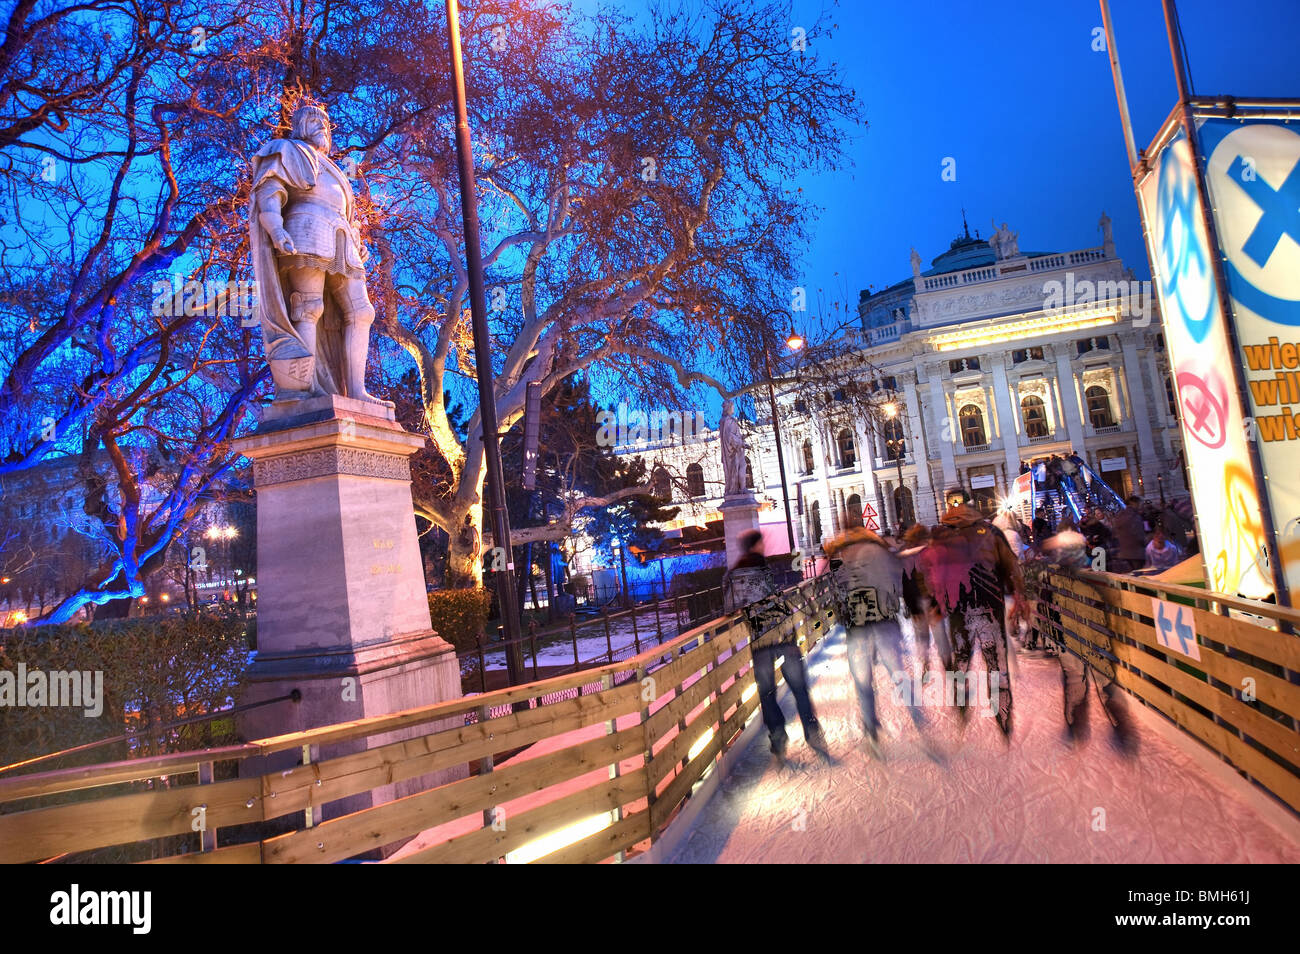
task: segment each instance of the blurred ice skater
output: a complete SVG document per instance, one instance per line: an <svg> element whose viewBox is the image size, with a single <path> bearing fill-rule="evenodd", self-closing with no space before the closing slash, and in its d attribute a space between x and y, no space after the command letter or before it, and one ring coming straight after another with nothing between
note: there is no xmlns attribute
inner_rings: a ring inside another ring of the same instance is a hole
<svg viewBox="0 0 1300 954"><path fill-rule="evenodd" d="M849 667L856 687L865 733L875 754L879 755L878 742L879 725L873 681L875 663L881 662L897 684L900 678L907 679L903 658L903 637L898 618L902 598L903 564L879 535L864 528L853 528L826 544L825 550L831 562L832 582L838 616L846 631L846 645ZM907 711L919 730L925 725L920 709L921 699L908 699Z"/></svg>

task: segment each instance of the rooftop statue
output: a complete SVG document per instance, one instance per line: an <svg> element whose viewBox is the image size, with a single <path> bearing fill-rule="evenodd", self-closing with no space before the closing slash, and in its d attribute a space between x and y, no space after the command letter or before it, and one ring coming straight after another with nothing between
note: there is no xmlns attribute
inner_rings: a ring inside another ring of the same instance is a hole
<svg viewBox="0 0 1300 954"><path fill-rule="evenodd" d="M1001 229L996 229L996 223L992 222L995 231L988 241L994 252L997 260L1001 260L1019 255L1018 240L1018 232L1011 232L1006 222L1002 224Z"/></svg>

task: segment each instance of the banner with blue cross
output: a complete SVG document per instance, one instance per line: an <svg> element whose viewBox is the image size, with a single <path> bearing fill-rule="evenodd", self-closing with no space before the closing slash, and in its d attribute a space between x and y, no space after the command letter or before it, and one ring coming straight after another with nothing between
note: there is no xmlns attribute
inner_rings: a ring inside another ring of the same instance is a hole
<svg viewBox="0 0 1300 954"><path fill-rule="evenodd" d="M1247 437L1258 444L1287 583L1293 595L1300 595L1300 405L1300 123L1280 118L1199 118L1197 125L1205 173L1241 353L1239 357L1250 394L1246 423Z"/></svg>

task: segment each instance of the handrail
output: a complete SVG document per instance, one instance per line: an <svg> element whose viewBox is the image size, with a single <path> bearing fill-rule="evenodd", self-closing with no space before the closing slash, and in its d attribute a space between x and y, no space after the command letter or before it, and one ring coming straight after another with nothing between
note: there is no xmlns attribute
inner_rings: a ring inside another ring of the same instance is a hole
<svg viewBox="0 0 1300 954"><path fill-rule="evenodd" d="M1215 603L1255 615L1285 622L1300 624L1300 609L1288 607L1243 597L1231 596L1202 588L1163 582L1151 577L1109 574L1090 570L1076 570L1076 575L1083 579L1110 585L1122 584L1126 586L1152 590L1186 598Z"/></svg>
<svg viewBox="0 0 1300 954"><path fill-rule="evenodd" d="M243 704L137 731L97 740L0 767L0 775L43 762L146 736L157 736L183 726L227 717L268 705L286 701L300 701L302 692L294 688L290 693L256 702Z"/></svg>
<svg viewBox="0 0 1300 954"><path fill-rule="evenodd" d="M547 856L547 860L597 861L632 850L659 836L699 779L736 738L757 709L746 628L730 613L620 662L484 694L259 740L238 746L35 774L0 781L0 804L163 775L202 765L198 783L0 813L0 861L32 861L124 844L157 845L163 836L191 837L191 812L201 803L207 826L199 852L160 859L172 861L336 861L433 831L438 839L413 853L421 860L493 860L524 843L531 832L565 829L600 812L611 812L612 823ZM339 800L468 764L482 764L487 775L473 775L322 821L319 806L343 804ZM790 588L803 604L781 625L811 641L827 631L822 580L815 578ZM246 826L306 810L314 813L311 827L254 842L217 848L217 829ZM296 751L312 751L310 764L266 767L233 779L213 782L212 764ZM494 766L492 755L542 745L540 757L525 755ZM483 818L507 804L513 821L500 832ZM491 708L522 700L536 700L537 707L490 717ZM455 717L473 712L480 717L474 724ZM560 696L576 688L577 698Z"/></svg>

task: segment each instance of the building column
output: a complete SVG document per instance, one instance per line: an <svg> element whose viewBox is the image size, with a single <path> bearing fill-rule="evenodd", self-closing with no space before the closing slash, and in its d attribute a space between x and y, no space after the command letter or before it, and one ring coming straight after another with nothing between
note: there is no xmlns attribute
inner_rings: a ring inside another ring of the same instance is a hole
<svg viewBox="0 0 1300 954"><path fill-rule="evenodd" d="M932 372L929 377L929 385L934 419L938 425L938 442L943 471L944 489L945 493L948 486L956 483L957 477L952 442L956 435L958 424L950 415L941 380ZM949 436L945 437L944 430L950 431Z"/></svg>
<svg viewBox="0 0 1300 954"><path fill-rule="evenodd" d="M863 483L862 498L864 511L869 504L878 510L879 504L878 482L875 471L875 453L863 463ZM865 446L874 446L874 430L865 430L855 422L854 428L859 438ZM876 502L872 505L871 496L877 497ZM880 516L878 512L875 520L879 523Z"/></svg>
<svg viewBox="0 0 1300 954"><path fill-rule="evenodd" d="M914 383L909 376L903 379L904 393L908 427L915 429L915 434L908 435L908 446L912 453L918 491L913 498L913 508L917 520L921 521L922 509L920 499L924 495L932 504L932 492L928 459L928 451L924 436L924 428Z"/></svg>
<svg viewBox="0 0 1300 954"><path fill-rule="evenodd" d="M1081 455L1085 454L1084 432L1078 396L1077 384L1070 363L1069 355L1057 351L1056 358L1058 391L1062 407L1067 431L1072 448Z"/></svg>
<svg viewBox="0 0 1300 954"><path fill-rule="evenodd" d="M1016 419L1011 405L1009 384L1004 363L999 359L994 362L993 375L994 383L993 387L999 420L999 431L1003 441L1004 455L1008 472L1018 474L1020 461L1019 454L1019 437Z"/></svg>
<svg viewBox="0 0 1300 954"><path fill-rule="evenodd" d="M821 545L822 540L812 537L811 505L814 500L826 505L821 508L822 536L825 537L831 521L832 496L829 482L831 458L827 447L825 429L822 423L813 419L811 425L814 430L813 439L814 462L821 475L819 491L810 495L811 499L806 500L805 506L809 508L810 550L814 550Z"/></svg>
<svg viewBox="0 0 1300 954"><path fill-rule="evenodd" d="M1141 365L1132 340L1122 337L1121 346L1125 383L1132 409L1141 457L1150 467L1156 463L1156 454L1151 430L1153 418L1148 404ZM1163 381L1158 381L1157 386L1163 392Z"/></svg>

